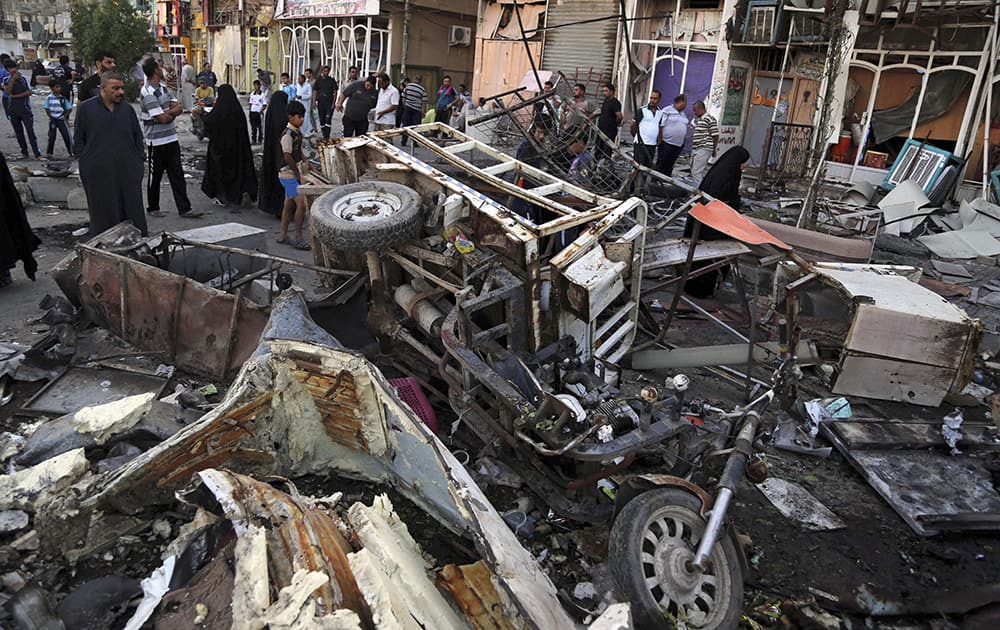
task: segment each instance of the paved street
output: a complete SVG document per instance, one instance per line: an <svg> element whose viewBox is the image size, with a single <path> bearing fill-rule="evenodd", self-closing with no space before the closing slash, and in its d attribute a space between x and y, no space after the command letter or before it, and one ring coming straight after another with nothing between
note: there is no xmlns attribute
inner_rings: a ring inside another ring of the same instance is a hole
<svg viewBox="0 0 1000 630"><path fill-rule="evenodd" d="M187 192L193 208L206 213L202 218L184 219L178 215L166 175L161 182L161 209L168 214L163 218L147 216L150 233L185 230L210 224L237 222L267 229L269 233L268 252L311 262L311 253L275 243L279 225L277 218L258 210L254 204L236 211L215 205L200 189L204 159L208 144L208 140L201 141L191 132L191 116L184 115L176 120L187 184ZM87 211L65 209L65 203L60 207L53 204L32 203L27 209L29 222L42 240L42 246L34 253L41 272L45 272L69 252L73 242L80 239L72 237L71 232L89 223ZM0 322L0 339L29 342L30 320L40 315L37 303L46 293L61 294L54 282L44 273L40 273L33 284L19 268L12 270L14 284L2 290L4 315ZM25 169L44 170L44 163L33 159L11 161L21 155L10 121L0 119L0 149L6 157L12 170ZM40 87L32 98L35 131L42 153L46 148L48 125L41 104L48 90ZM61 138L57 138L54 159L66 158L66 150ZM254 145L253 149L259 166L261 145ZM340 133L340 121L335 121L334 133ZM241 96L241 102L246 105L246 96Z"/></svg>

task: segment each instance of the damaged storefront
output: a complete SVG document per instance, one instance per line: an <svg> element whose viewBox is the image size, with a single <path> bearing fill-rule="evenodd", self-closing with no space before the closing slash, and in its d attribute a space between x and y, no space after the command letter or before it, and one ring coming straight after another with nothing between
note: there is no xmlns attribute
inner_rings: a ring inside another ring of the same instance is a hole
<svg viewBox="0 0 1000 630"><path fill-rule="evenodd" d="M929 197L939 204L957 186L956 198L970 198L987 189L991 172L997 168L998 117L997 30L996 3L963 2L936 6L870 2L861 13L848 69L848 83L843 102L843 133L828 165L831 178L869 181L889 188L908 178L915 180Z"/></svg>

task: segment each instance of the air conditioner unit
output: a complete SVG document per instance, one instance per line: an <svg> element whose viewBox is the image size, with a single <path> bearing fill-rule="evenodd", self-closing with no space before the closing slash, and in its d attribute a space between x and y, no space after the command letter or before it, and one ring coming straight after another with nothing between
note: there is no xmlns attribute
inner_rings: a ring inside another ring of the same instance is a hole
<svg viewBox="0 0 1000 630"><path fill-rule="evenodd" d="M923 189L933 203L938 204L943 202L953 187L964 161L948 151L928 144L924 144L909 138L904 145L883 183L883 188L890 189L908 179L913 181Z"/></svg>
<svg viewBox="0 0 1000 630"><path fill-rule="evenodd" d="M450 27L449 46L469 46L471 43L471 29L472 28L454 25Z"/></svg>

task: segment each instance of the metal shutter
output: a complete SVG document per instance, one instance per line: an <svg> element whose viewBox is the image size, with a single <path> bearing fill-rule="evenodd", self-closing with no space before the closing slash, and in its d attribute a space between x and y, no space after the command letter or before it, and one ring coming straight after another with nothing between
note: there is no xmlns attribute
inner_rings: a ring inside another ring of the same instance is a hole
<svg viewBox="0 0 1000 630"><path fill-rule="evenodd" d="M590 68L609 79L612 75L617 37L620 27L617 18L602 21L559 28L545 32L541 67L545 70L561 71L568 77L572 77L579 71L582 77ZM550 27L594 18L619 15L619 2L615 0L549 0L545 24ZM590 88L588 96L595 97L595 88Z"/></svg>

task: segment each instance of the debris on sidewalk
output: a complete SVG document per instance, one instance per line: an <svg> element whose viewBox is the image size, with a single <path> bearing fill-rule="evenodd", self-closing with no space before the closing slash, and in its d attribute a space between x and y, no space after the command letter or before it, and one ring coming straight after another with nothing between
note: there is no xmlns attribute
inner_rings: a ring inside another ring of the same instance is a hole
<svg viewBox="0 0 1000 630"><path fill-rule="evenodd" d="M806 529L816 531L826 531L840 529L846 527L845 523L810 493L799 485L790 481L774 477L770 477L756 486L772 505L787 518L797 521Z"/></svg>

